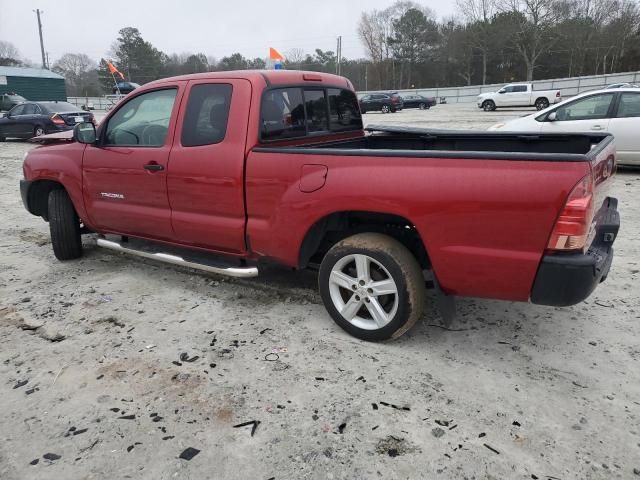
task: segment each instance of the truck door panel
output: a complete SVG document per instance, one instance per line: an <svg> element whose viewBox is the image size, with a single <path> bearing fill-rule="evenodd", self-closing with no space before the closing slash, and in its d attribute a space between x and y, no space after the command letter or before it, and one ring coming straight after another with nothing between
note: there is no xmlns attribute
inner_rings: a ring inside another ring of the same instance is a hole
<svg viewBox="0 0 640 480"><path fill-rule="evenodd" d="M172 209L171 222L177 239L180 243L232 253L241 253L245 251L244 164L244 159L249 112L251 104L251 84L248 80L220 79L191 81L187 86L186 97L178 117L178 129L170 156L167 182L169 201Z"/></svg>

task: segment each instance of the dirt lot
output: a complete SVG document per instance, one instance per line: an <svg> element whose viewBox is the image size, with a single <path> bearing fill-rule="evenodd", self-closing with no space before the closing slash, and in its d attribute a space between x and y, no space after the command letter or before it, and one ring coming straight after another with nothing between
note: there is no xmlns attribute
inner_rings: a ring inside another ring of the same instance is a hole
<svg viewBox="0 0 640 480"><path fill-rule="evenodd" d="M350 337L333 324L317 297L314 274L270 270L254 281L237 281L123 257L95 248L87 237L86 254L81 260L61 264L52 255L47 224L23 211L18 190L22 158L31 145L18 142L0 144L0 399L0 479L28 479L396 479L432 478L455 479L640 479L640 207L640 170L619 172L612 193L619 198L623 225L610 278L583 304L563 309L464 298L458 302L458 317L449 330L442 327L429 299L424 319L401 340L383 344L368 344ZM369 123L391 122L443 128L481 128L524 111L482 113L470 105L449 105L426 111L366 115Z"/></svg>

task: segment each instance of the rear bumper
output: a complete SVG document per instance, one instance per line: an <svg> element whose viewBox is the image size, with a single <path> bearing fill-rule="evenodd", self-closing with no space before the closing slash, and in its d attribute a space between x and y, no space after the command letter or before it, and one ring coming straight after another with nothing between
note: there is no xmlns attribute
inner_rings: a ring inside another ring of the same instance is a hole
<svg viewBox="0 0 640 480"><path fill-rule="evenodd" d="M586 253L557 254L544 256L535 279L530 298L532 303L544 305L559 306L567 306L576 304L587 298L599 284L607 278L613 259L613 245L620 226L620 218L617 209L617 199L609 197L605 201L596 218L596 234L591 246Z"/></svg>

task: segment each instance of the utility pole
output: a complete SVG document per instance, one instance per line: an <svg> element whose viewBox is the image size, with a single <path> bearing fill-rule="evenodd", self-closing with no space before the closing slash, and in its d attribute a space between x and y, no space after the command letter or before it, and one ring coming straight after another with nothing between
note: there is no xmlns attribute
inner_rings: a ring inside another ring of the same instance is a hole
<svg viewBox="0 0 640 480"><path fill-rule="evenodd" d="M340 76L341 70L341 55L342 41L342 37L338 35L337 39L336 60L336 74Z"/></svg>
<svg viewBox="0 0 640 480"><path fill-rule="evenodd" d="M41 19L40 14L45 12L41 12L41 10L37 9L35 11L37 16L38 26L41 50L42 58L42 65L43 69L47 69L47 65L45 52L43 40L42 27Z"/></svg>

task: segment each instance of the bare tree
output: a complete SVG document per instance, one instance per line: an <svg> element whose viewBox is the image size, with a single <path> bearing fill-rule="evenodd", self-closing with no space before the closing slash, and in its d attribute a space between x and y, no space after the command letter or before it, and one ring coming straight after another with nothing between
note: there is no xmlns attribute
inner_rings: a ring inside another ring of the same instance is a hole
<svg viewBox="0 0 640 480"><path fill-rule="evenodd" d="M53 71L62 75L66 80L68 92L72 96L77 96L85 94L88 89L92 89L97 82L96 69L98 64L85 54L77 53L66 53L55 62L52 68Z"/></svg>
<svg viewBox="0 0 640 480"><path fill-rule="evenodd" d="M0 65L4 66L19 65L22 63L18 49L10 42L0 40Z"/></svg>
<svg viewBox="0 0 640 480"><path fill-rule="evenodd" d="M287 64L293 67L293 68L300 69L306 58L305 51L301 48L293 48L285 52L285 57Z"/></svg>
<svg viewBox="0 0 640 480"><path fill-rule="evenodd" d="M471 47L478 50L481 54L482 58L482 84L486 85L488 58L491 46L491 21L496 12L496 0L457 0L457 6L464 16L468 23L472 24L469 37Z"/></svg>
<svg viewBox="0 0 640 480"><path fill-rule="evenodd" d="M541 56L548 51L557 39L553 28L557 20L557 0L504 0L499 8L502 12L513 16L515 29L511 39L514 48L520 55L526 66L526 75L527 81L532 81L535 69Z"/></svg>
<svg viewBox="0 0 640 480"><path fill-rule="evenodd" d="M52 70L66 77L75 78L88 71L96 68L96 62L91 59L87 54L66 53L54 63Z"/></svg>
<svg viewBox="0 0 640 480"><path fill-rule="evenodd" d="M379 11L375 10L371 12L363 12L358 25L358 34L365 48L366 54L376 68L378 76L378 89L382 84L382 63L384 59L384 54L386 47L386 41L384 28L382 27L381 14Z"/></svg>

